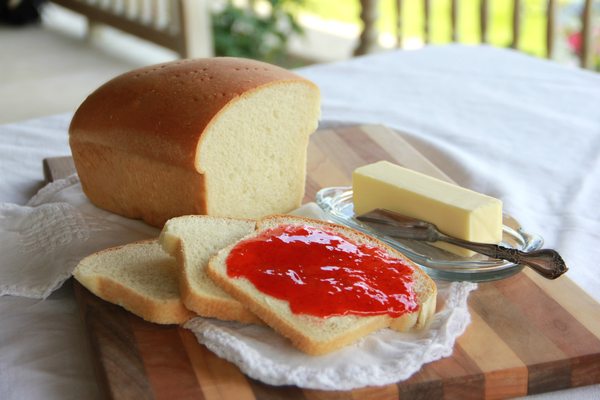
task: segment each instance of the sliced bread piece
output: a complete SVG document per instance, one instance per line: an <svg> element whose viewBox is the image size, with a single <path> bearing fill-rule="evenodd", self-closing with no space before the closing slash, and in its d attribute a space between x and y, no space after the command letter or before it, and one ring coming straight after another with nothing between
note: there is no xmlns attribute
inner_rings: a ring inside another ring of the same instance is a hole
<svg viewBox="0 0 600 400"><path fill-rule="evenodd" d="M148 321L160 324L181 324L193 317L194 313L186 309L180 298L176 273L177 267L175 259L164 252L156 240L137 242L104 250L93 254L83 259L74 270L74 277L85 287L100 298L120 306Z"/></svg>
<svg viewBox="0 0 600 400"><path fill-rule="evenodd" d="M297 314L292 312L288 301L282 300L261 292L247 278L232 278L227 273L227 258L236 244L228 246L211 259L207 271L209 276L226 291L245 305L266 323L291 341L294 346L308 354L317 355L327 353L340 348L380 328L388 327L400 331L408 331L424 328L430 321L435 311L437 290L434 282L417 266L401 254L387 246L380 241L349 228L321 221L286 215L276 215L259 220L256 233L249 235L245 239L252 238L269 229L284 225L307 225L319 227L331 232L339 233L357 244L366 244L377 247L393 257L401 259L412 267L413 288L418 306L416 310L394 318L387 314L371 316L347 315L322 318L306 314Z"/></svg>
<svg viewBox="0 0 600 400"><path fill-rule="evenodd" d="M160 235L159 241L165 251L175 257L179 266L178 272L180 293L186 307L201 316L217 318L223 320L232 320L247 323L260 323L259 319L238 301L226 293L207 276L206 269L209 259L224 247L236 242L243 237L255 231L256 221L252 220L213 217L200 215L193 215L174 218L167 221Z"/></svg>

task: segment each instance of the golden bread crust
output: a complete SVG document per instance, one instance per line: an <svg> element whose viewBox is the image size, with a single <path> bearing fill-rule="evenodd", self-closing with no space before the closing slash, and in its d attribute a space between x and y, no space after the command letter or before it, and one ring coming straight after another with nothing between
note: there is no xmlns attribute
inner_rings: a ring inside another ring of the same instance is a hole
<svg viewBox="0 0 600 400"><path fill-rule="evenodd" d="M69 129L71 145L76 147L79 142L90 142L113 147L134 154L138 154L171 165L195 169L196 153L200 138L211 121L229 102L255 89L279 82L299 81L316 87L313 83L288 70L269 64L253 60L224 57L201 59L191 59L154 65L124 73L101 86L84 101L75 113Z"/></svg>
<svg viewBox="0 0 600 400"><path fill-rule="evenodd" d="M180 299L170 299L159 303L142 295L128 287L105 277L99 277L94 285L95 289L93 293L99 297L114 304L118 305L149 322L160 324L183 324L192 318L196 316L192 311L188 310Z"/></svg>

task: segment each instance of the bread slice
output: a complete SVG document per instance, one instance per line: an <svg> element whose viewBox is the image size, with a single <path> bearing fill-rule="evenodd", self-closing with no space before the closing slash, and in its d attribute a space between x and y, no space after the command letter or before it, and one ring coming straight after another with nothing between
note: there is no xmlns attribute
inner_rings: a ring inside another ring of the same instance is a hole
<svg viewBox="0 0 600 400"><path fill-rule="evenodd" d="M182 60L140 68L114 78L97 89L83 102L74 115L69 130L69 141L75 165L85 194L96 206L130 218L140 218L150 224L161 228L169 218L185 215L202 214L242 218L255 218L274 213L286 213L298 207L304 195L307 151L309 136L317 127L320 114L320 92L315 84L288 70L259 61L227 57Z"/></svg>
<svg viewBox="0 0 600 400"><path fill-rule="evenodd" d="M93 254L80 261L73 273L76 280L97 296L105 300L120 306L148 321L160 324L181 324L193 317L194 313L186 309L180 298L176 272L177 267L175 259L164 252L156 240L148 240L129 244L104 250Z"/></svg>
<svg viewBox="0 0 600 400"><path fill-rule="evenodd" d="M182 300L186 307L201 316L217 318L223 320L233 320L246 323L260 323L259 319L238 301L226 293L207 276L206 271L209 259L224 247L236 242L243 237L255 231L256 220L249 220L213 217L207 216L184 216L171 219L166 223L159 238L160 243L165 251L177 259L179 284Z"/></svg>
<svg viewBox="0 0 600 400"><path fill-rule="evenodd" d="M404 260L414 268L413 276L414 282L413 290L415 291L419 307L417 311L394 318L387 315L367 316L359 316L351 315L322 318L309 315L295 314L291 310L288 302L268 295L260 291L246 278L230 278L227 273L226 259L235 244L228 246L211 259L208 268L208 275L226 291L245 305L268 325L291 340L292 344L304 352L313 355L324 354L340 348L376 330L387 327L400 331L408 331L424 328L430 321L435 311L437 290L435 283L418 267L401 254L375 239L349 228L321 221L286 215L276 215L259 220L257 232L247 237L252 237L262 231L282 225L310 225L325 228L341 234L358 244L364 243L379 247L391 255Z"/></svg>

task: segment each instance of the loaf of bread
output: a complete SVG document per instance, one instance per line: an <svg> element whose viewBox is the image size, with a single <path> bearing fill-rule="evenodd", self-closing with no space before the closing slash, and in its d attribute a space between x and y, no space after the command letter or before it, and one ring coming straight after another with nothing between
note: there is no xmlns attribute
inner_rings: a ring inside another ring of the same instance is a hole
<svg viewBox="0 0 600 400"><path fill-rule="evenodd" d="M260 291L247 277L231 277L228 273L228 257L240 242L233 244L222 250L209 261L208 275L227 292L247 307L267 324L284 336L290 339L293 345L304 352L314 355L324 354L343 347L376 330L387 327L400 331L408 331L425 327L431 320L435 310L437 290L434 282L417 266L396 251L377 240L349 228L320 221L282 215L267 217L258 222L257 232L243 240L255 238L263 232L273 228L294 225L319 227L328 231L339 233L357 245L364 244L375 247L392 257L403 261L410 269L412 277L412 289L416 299L417 308L394 318L387 314L371 315L333 315L325 318L308 314L292 312L289 302ZM302 279L296 276L291 279Z"/></svg>
<svg viewBox="0 0 600 400"><path fill-rule="evenodd" d="M244 218L254 218L273 213L287 212L299 206L304 193L308 137L317 127L320 110L320 92L313 83L287 70L262 62L233 58L212 58L179 61L138 69L116 77L99 88L84 101L74 115L69 129L71 150L84 192L95 205L126 217L142 219L152 225L160 227L170 218L183 215L200 214Z"/></svg>
<svg viewBox="0 0 600 400"><path fill-rule="evenodd" d="M193 317L194 313L186 309L180 298L177 277L177 267L175 259L164 252L156 240L150 240L133 243L104 250L93 254L83 259L74 270L74 277L85 287L100 298L122 307L148 321L160 324L181 324Z"/></svg>
<svg viewBox="0 0 600 400"><path fill-rule="evenodd" d="M183 216L171 219L164 225L159 241L165 251L176 258L178 265L178 274L180 293L185 306L200 316L217 318L223 320L233 320L245 323L260 323L257 317L239 302L226 293L207 276L206 269L210 258L223 248L254 232L256 224L255 220L234 219L208 216Z"/></svg>

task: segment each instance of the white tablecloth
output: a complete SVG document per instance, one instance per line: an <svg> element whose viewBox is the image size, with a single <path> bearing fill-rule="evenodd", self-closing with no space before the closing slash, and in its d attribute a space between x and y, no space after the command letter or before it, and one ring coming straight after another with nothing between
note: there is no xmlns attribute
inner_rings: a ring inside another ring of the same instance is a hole
<svg viewBox="0 0 600 400"><path fill-rule="evenodd" d="M600 272L596 269L600 255L600 84L600 75L569 68L514 52L486 47L447 46L416 51L386 53L334 64L310 67L298 71L321 86L323 98L323 120L383 124L402 131L413 144L460 184L502 199L506 210L521 221L526 229L543 235L548 246L559 250L570 267L569 276L600 302ZM77 399L98 397L85 338L69 288L64 286L44 302L8 296L0 298L0 399ZM41 160L45 157L69 154L66 131L71 115L59 115L0 127L0 202L25 203L42 185ZM600 386L547 394L543 398L599 398Z"/></svg>

